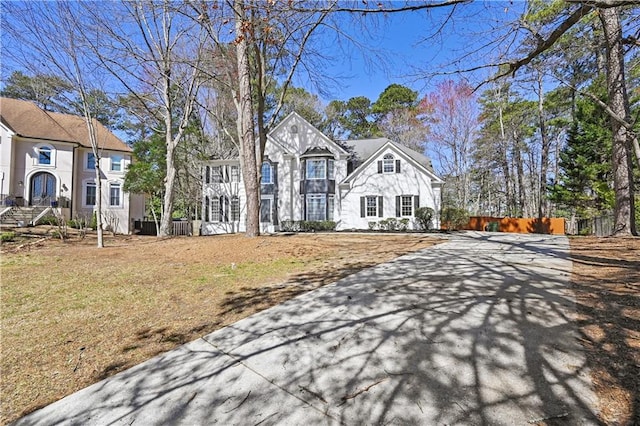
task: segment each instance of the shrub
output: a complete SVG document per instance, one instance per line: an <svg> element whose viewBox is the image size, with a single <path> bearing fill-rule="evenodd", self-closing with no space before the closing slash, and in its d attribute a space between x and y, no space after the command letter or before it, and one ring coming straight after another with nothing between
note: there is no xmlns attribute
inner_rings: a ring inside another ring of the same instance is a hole
<svg viewBox="0 0 640 426"><path fill-rule="evenodd" d="M4 233L0 234L0 242L2 243L9 242L13 242L16 236L15 232L2 232Z"/></svg>
<svg viewBox="0 0 640 426"><path fill-rule="evenodd" d="M374 221L370 221L369 223L368 221L368 229L371 230L376 230L378 227L378 222Z"/></svg>
<svg viewBox="0 0 640 426"><path fill-rule="evenodd" d="M401 231L405 231L409 228L408 227L410 220L407 218L403 218L399 220L398 227L397 229Z"/></svg>
<svg viewBox="0 0 640 426"><path fill-rule="evenodd" d="M336 227L336 222L332 221L299 221L300 230L303 232L309 232L330 231L334 231Z"/></svg>
<svg viewBox="0 0 640 426"><path fill-rule="evenodd" d="M468 224L469 220L469 216L468 212L464 209L457 208L453 207L447 207L442 210L441 218L444 225L447 230L459 230L464 228Z"/></svg>
<svg viewBox="0 0 640 426"><path fill-rule="evenodd" d="M379 227L381 230L392 231L398 230L400 224L396 218L391 217L391 218L384 219L379 222Z"/></svg>
<svg viewBox="0 0 640 426"><path fill-rule="evenodd" d="M433 217L435 213L433 209L429 207L421 207L415 210L415 217L418 223L419 227L423 230L428 230L431 228L431 224Z"/></svg>
<svg viewBox="0 0 640 426"><path fill-rule="evenodd" d="M281 221L280 226L282 231L287 232L298 232L301 230L300 226L300 222L291 220L283 220L285 221Z"/></svg>
<svg viewBox="0 0 640 426"><path fill-rule="evenodd" d="M39 220L39 222L40 224L56 226L58 225L58 220L56 216L52 215L48 215L43 217Z"/></svg>

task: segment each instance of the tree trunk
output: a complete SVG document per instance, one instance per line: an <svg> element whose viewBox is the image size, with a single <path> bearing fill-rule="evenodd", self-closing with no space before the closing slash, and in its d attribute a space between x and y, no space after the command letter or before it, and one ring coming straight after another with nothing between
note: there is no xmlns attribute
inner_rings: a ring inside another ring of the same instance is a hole
<svg viewBox="0 0 640 426"><path fill-rule="evenodd" d="M547 176L549 164L549 156L550 142L547 134L544 113L543 73L538 69L538 114L541 139L541 152L540 165L539 188L538 219L539 217L538 228L539 226L538 232L542 233L542 218L548 214L547 195Z"/></svg>
<svg viewBox="0 0 640 426"><path fill-rule="evenodd" d="M615 198L614 213L614 226L613 235L636 235L632 170L631 143L632 134L617 120L610 119L613 136L612 155ZM603 8L599 10L606 41L607 61L607 82L609 105L612 111L629 122L630 118L629 102L626 90L624 71L624 56L622 48L622 32L619 17L619 8Z"/></svg>
<svg viewBox="0 0 640 426"><path fill-rule="evenodd" d="M260 234L259 222L260 218L260 187L258 179L256 146L254 133L250 73L246 35L243 29L246 17L243 0L234 0L234 7L235 13L236 49L238 76L238 92L237 96L238 122L238 132L240 140L240 155L246 195L246 236L255 237Z"/></svg>
<svg viewBox="0 0 640 426"><path fill-rule="evenodd" d="M94 148L93 150L95 161L95 169L96 191L96 222L97 244L98 249L104 247L103 231L102 210L102 183L100 167L100 159L99 155L97 148Z"/></svg>
<svg viewBox="0 0 640 426"><path fill-rule="evenodd" d="M172 217L175 187L176 170L174 153L175 149L170 130L167 129L165 142L167 147L166 158L166 170L164 198L162 216L161 214L160 235L158 236L172 236ZM168 124L171 125L171 121L170 119ZM171 127L166 128L170 129Z"/></svg>

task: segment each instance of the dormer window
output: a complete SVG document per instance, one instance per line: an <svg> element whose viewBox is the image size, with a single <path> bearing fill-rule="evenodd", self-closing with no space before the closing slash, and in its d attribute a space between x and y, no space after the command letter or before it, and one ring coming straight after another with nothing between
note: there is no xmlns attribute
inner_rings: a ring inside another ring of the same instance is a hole
<svg viewBox="0 0 640 426"><path fill-rule="evenodd" d="M38 153L38 164L45 165L51 165L52 153L52 148L47 146L43 146L39 148Z"/></svg>
<svg viewBox="0 0 640 426"><path fill-rule="evenodd" d="M393 154L389 153L383 156L382 160L378 160L378 173L400 173L400 160L395 158Z"/></svg>
<svg viewBox="0 0 640 426"><path fill-rule="evenodd" d="M394 173L395 171L395 160L393 155L391 154L385 154L383 158L383 172L386 173Z"/></svg>

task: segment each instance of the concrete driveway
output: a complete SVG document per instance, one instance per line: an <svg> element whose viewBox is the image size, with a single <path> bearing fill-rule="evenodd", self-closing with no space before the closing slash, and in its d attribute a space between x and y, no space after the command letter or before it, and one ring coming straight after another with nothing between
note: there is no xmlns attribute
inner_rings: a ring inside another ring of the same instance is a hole
<svg viewBox="0 0 640 426"><path fill-rule="evenodd" d="M597 424L594 394L571 320L575 301L568 287L571 263L567 258L568 242L565 237L471 232L452 236L449 241L361 272L236 323L87 388L19 420L16 424L147 425L172 424L205 425L309 425L322 424L525 425L543 421L565 424Z"/></svg>

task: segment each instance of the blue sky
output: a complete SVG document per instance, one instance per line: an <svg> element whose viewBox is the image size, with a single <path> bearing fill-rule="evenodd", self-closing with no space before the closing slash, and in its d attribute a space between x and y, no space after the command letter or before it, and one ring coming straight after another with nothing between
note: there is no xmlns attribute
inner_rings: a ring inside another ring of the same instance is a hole
<svg viewBox="0 0 640 426"><path fill-rule="evenodd" d="M365 96L374 101L387 86L393 83L403 84L423 94L433 90L437 82L446 79L465 78L476 84L488 76L489 69L461 75L431 75L440 72L473 67L489 61L499 53L500 45L485 46L487 40L507 30L503 27L521 12L524 2L479 1L470 5L459 6L454 17L440 31L436 31L451 9L446 8L430 11L408 12L390 15L385 18L378 18L377 25L373 38L361 37L362 41L370 45L372 49L379 49L382 60L364 57L356 48L349 57L339 61L326 71L333 76L346 75L351 77L342 79L338 89L332 91L334 96L322 100L338 99L345 100L357 96ZM352 36L359 37L359 29L346 30ZM461 58L457 66L451 62Z"/></svg>

